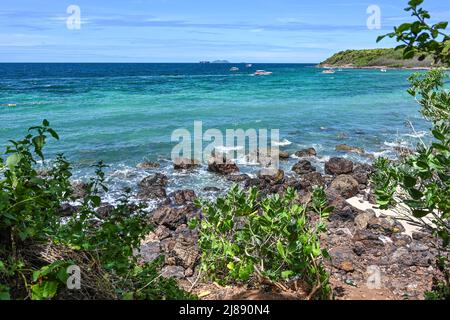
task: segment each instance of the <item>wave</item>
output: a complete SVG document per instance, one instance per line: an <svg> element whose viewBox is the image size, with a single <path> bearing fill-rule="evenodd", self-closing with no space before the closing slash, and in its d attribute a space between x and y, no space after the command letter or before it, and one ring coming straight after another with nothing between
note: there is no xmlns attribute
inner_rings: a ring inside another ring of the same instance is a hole
<svg viewBox="0 0 450 320"><path fill-rule="evenodd" d="M288 146L292 144L292 142L286 139L281 140L283 141L277 142L273 142L271 143L275 146Z"/></svg>

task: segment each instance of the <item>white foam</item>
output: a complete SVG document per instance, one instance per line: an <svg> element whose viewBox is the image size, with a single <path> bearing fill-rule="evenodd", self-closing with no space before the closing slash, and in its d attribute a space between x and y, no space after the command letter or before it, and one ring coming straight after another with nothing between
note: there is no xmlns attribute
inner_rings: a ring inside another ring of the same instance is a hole
<svg viewBox="0 0 450 320"><path fill-rule="evenodd" d="M281 140L283 141L277 142L272 142L273 145L278 146L288 146L292 144L292 142L286 139Z"/></svg>

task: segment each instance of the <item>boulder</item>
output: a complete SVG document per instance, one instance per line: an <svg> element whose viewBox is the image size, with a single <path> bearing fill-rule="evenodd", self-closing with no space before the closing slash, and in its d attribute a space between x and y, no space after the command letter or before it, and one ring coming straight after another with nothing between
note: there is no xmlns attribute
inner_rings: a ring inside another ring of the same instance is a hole
<svg viewBox="0 0 450 320"><path fill-rule="evenodd" d="M354 221L357 228L358 229L366 229L370 220L374 217L374 214L370 212L362 212L356 216Z"/></svg>
<svg viewBox="0 0 450 320"><path fill-rule="evenodd" d="M347 175L340 175L333 180L329 188L330 189L335 191L339 194L346 199L352 198L358 194L359 190L358 186L358 182L351 176Z"/></svg>
<svg viewBox="0 0 450 320"><path fill-rule="evenodd" d="M352 172L353 170L353 162L349 160L344 158L334 157L329 160L329 161L325 163L325 172L328 174L335 175L348 174Z"/></svg>
<svg viewBox="0 0 450 320"><path fill-rule="evenodd" d="M301 175L300 180L300 185L302 189L308 190L312 190L314 187L319 186L323 186L325 185L325 181L321 174L317 172L312 172L305 174Z"/></svg>
<svg viewBox="0 0 450 320"><path fill-rule="evenodd" d="M316 168L312 166L311 162L307 160L300 160L299 162L292 167L292 171L300 175L316 171Z"/></svg>
<svg viewBox="0 0 450 320"><path fill-rule="evenodd" d="M222 175L229 175L240 171L238 166L233 162L228 160L222 160L215 158L211 158L208 163L208 171Z"/></svg>
<svg viewBox="0 0 450 320"><path fill-rule="evenodd" d="M279 169L275 171L277 172L272 173L270 172L266 172L262 171L258 172L258 178L263 180L271 185L279 184L283 182L284 180L285 174L283 170Z"/></svg>
<svg viewBox="0 0 450 320"><path fill-rule="evenodd" d="M222 190L216 187L213 187L209 186L202 189L204 190L202 191L207 192L219 192Z"/></svg>
<svg viewBox="0 0 450 320"><path fill-rule="evenodd" d="M355 165L353 170L352 177L360 184L366 185L368 184L369 176L372 172L373 170L372 166L371 166L367 164L358 164L356 165Z"/></svg>
<svg viewBox="0 0 450 320"><path fill-rule="evenodd" d="M174 230L181 225L186 224L188 220L198 215L198 210L193 206L188 206L176 208L172 207L168 205L163 205L156 209L152 213L152 221L157 225L162 225L172 230Z"/></svg>
<svg viewBox="0 0 450 320"><path fill-rule="evenodd" d="M103 203L96 211L97 215L102 218L106 218L112 213L115 208L114 206L108 203Z"/></svg>
<svg viewBox="0 0 450 320"><path fill-rule="evenodd" d="M191 159L183 158L178 158L173 161L174 166L174 170L191 170L195 169L199 167L199 162L195 160Z"/></svg>
<svg viewBox="0 0 450 320"><path fill-rule="evenodd" d="M335 150L338 151L351 153L364 154L365 152L362 148L350 146L346 144L340 144L336 146Z"/></svg>
<svg viewBox="0 0 450 320"><path fill-rule="evenodd" d="M151 262L155 260L161 255L161 251L160 242L159 240L153 240L155 241L150 241L141 245L139 251L139 253L141 257L144 262Z"/></svg>
<svg viewBox="0 0 450 320"><path fill-rule="evenodd" d="M71 184L72 192L72 196L76 199L81 199L85 197L87 195L88 191L88 184L83 182L75 182Z"/></svg>
<svg viewBox="0 0 450 320"><path fill-rule="evenodd" d="M193 202L197 197L194 191L192 190L177 190L169 195L170 200L176 205L180 206L185 204L188 202Z"/></svg>
<svg viewBox="0 0 450 320"><path fill-rule="evenodd" d="M156 162L149 161L145 161L143 162L138 164L137 167L138 169L142 169L144 170L148 169L152 169L159 168L160 167L160 163Z"/></svg>
<svg viewBox="0 0 450 320"><path fill-rule="evenodd" d="M61 204L60 208L58 210L58 215L62 217L67 217L71 216L75 214L79 211L79 207L74 206L67 203L63 203L65 204Z"/></svg>
<svg viewBox="0 0 450 320"><path fill-rule="evenodd" d="M315 149L313 148L308 148L296 152L295 155L298 157L313 157L317 155L317 153Z"/></svg>
<svg viewBox="0 0 450 320"><path fill-rule="evenodd" d="M282 159L288 159L290 156L289 152L285 151L279 151L279 158Z"/></svg>
<svg viewBox="0 0 450 320"><path fill-rule="evenodd" d="M330 258L331 256L332 265L336 268L342 270L346 272L353 272L355 268L354 267L354 255L353 251L349 248L345 247L336 247L329 250Z"/></svg>
<svg viewBox="0 0 450 320"><path fill-rule="evenodd" d="M168 179L165 175L160 173L156 173L145 178L139 183L139 187L138 198L142 200L161 199L166 197L166 192L165 187L168 183Z"/></svg>

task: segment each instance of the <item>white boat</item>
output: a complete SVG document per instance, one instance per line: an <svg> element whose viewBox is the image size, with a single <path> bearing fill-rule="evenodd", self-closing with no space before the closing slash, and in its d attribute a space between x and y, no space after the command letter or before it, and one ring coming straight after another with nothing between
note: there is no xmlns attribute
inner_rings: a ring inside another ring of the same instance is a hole
<svg viewBox="0 0 450 320"><path fill-rule="evenodd" d="M258 70L252 75L257 76L266 76L271 75L274 73L272 72L271 72L263 70Z"/></svg>
<svg viewBox="0 0 450 320"><path fill-rule="evenodd" d="M328 69L321 72L324 74L334 74L335 72L335 71L331 69Z"/></svg>
<svg viewBox="0 0 450 320"><path fill-rule="evenodd" d="M246 64L247 69L248 68L250 68L254 65L250 64Z"/></svg>
<svg viewBox="0 0 450 320"><path fill-rule="evenodd" d="M229 70L232 72L239 71L239 68L235 67L233 67Z"/></svg>
<svg viewBox="0 0 450 320"><path fill-rule="evenodd" d="M388 70L384 68L383 67L380 71L384 73L388 72L386 71Z"/></svg>

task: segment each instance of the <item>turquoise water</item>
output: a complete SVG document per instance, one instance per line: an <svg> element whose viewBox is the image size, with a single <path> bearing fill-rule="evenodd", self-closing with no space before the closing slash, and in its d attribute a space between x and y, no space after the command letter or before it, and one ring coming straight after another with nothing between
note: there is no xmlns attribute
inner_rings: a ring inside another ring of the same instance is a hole
<svg viewBox="0 0 450 320"><path fill-rule="evenodd" d="M194 120L202 120L204 129L251 128L280 129L281 140L287 139L285 150L293 151L313 145L319 151L319 163L336 154L334 150L336 144L344 143L363 148L369 153L390 155L393 143L413 143L417 140L405 124L406 119L413 123L420 137L428 127L418 112L418 106L406 92L410 71L390 71L385 73L375 70L344 70L331 75L323 74L311 65L293 64L258 64L247 70L244 65L196 64L0 64L0 141L2 146L7 145L7 140L23 136L27 128L47 118L62 140L49 145L50 158L61 151L74 163L77 178L82 177L93 163L101 159L110 165L111 179L133 183L147 173L135 169L136 165L145 159L166 161L175 143L170 142L172 130L185 127L192 132ZM172 173L168 162L160 169L174 176L173 187L211 184L214 180L205 171L195 177ZM250 76L257 68L274 72L272 76L262 77ZM233 74L228 70L236 65L242 70ZM284 166L291 166L293 160Z"/></svg>

